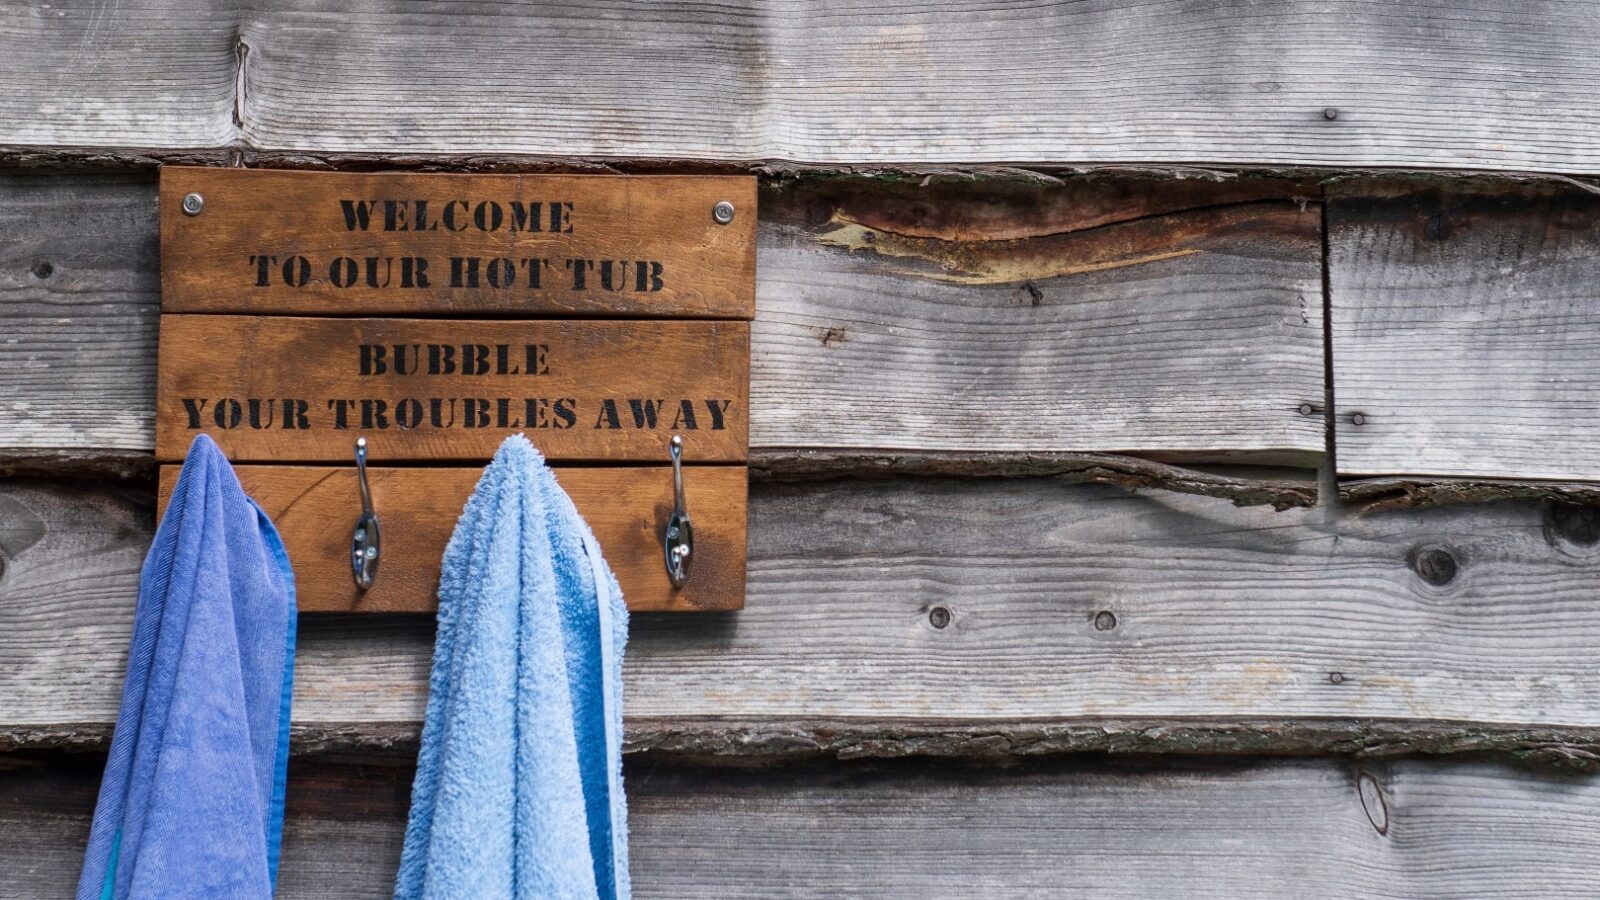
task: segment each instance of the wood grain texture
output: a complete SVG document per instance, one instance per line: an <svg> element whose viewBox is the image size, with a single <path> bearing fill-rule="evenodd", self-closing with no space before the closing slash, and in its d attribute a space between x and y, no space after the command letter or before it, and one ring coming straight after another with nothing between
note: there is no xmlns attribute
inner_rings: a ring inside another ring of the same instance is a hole
<svg viewBox="0 0 1600 900"><path fill-rule="evenodd" d="M1600 350L1600 197L1572 187L1510 190L1457 185L1355 184L1337 188L1329 207L1329 268L1339 467L1341 474L1469 476L1600 481L1600 375L1591 364Z"/></svg>
<svg viewBox="0 0 1600 900"><path fill-rule="evenodd" d="M181 461L195 435L208 433L234 462L344 462L352 459L356 435L367 437L371 460L487 461L506 436L526 431L546 458L563 461L656 462L667 460L670 435L683 433L685 462L743 462L748 455L749 325L741 321L659 320L453 320L200 315L163 315L158 368L156 457L163 462Z"/></svg>
<svg viewBox="0 0 1600 900"><path fill-rule="evenodd" d="M378 581L365 593L357 591L350 576L350 534L361 506L353 467L237 466L242 486L274 520L296 571L298 609L302 612L430 612L436 609L440 559L465 503L482 474L481 468L368 468L368 476L384 539ZM747 470L739 466L685 466L685 492L695 536L692 577L682 589L673 589L663 564L662 531L674 508L670 467L557 468L557 479L594 532L631 611L728 611L743 607L745 580ZM181 467L162 466L159 498L162 509Z"/></svg>
<svg viewBox="0 0 1600 900"><path fill-rule="evenodd" d="M1243 455L1308 463L1324 448L1319 214L1293 202L1308 186L1285 181L1187 182L1169 198L1167 180L1078 178L1051 187L1001 180L884 186L865 179L811 181L763 192L756 322L752 322L751 444L757 449L803 448L1029 453L1134 451L1188 458ZM0 344L0 394L54 391L61 403L29 406L22 419L0 418L0 447L153 447L154 329L110 325L85 331L82 309L152 324L159 288L155 260L154 182L51 179L56 194L30 207L30 231L63 236L63 247L128 265L105 273L92 291L72 295L74 321L59 323L47 311L27 320L28 344ZM47 387L7 363L35 359L39 346L86 343L97 352L54 357ZM113 229L91 245L81 222L98 209L106 217L136 217L143 225L131 234ZM915 249L926 257L880 254L864 243L879 235L899 251ZM982 284L952 282L949 275L981 271ZM128 379L129 366L142 367L144 382ZM0 201L20 186L0 181ZM5 304L2 318L27 308Z"/></svg>
<svg viewBox="0 0 1600 900"><path fill-rule="evenodd" d="M163 307L166 312L473 315L478 313L604 315L749 319L754 312L756 180L750 177L493 175L329 173L167 167L161 173ZM733 219L722 225L713 218L713 207L724 200L734 205ZM190 215L182 205L190 194L202 197L202 210Z"/></svg>
<svg viewBox="0 0 1600 900"><path fill-rule="evenodd" d="M889 754L916 743L892 739L899 724L1026 736L1047 725L1124 730L1184 723L1267 721L1286 729L1343 718L1453 725L1463 748L1512 750L1556 746L1569 728L1581 753L1594 753L1600 690L1590 676L1600 624L1590 599L1600 582L1600 543L1593 522L1525 503L1409 510L1327 522L1318 511L1242 509L1220 499L1029 479L962 481L922 479L756 486L751 495L749 585L746 608L736 615L635 616L626 668L628 728L642 738L671 738L674 723L789 726L826 744L827 723L854 730L847 753L881 730ZM0 726L25 738L34 727L84 729L114 719L140 558L149 533L151 500L41 483L12 483L5 488L5 573L0 584ZM421 716L433 635L423 618L358 616L303 621L297 669L295 720L330 743L363 744L362 731L404 738ZM1324 731L1325 747L1365 752L1404 727L1354 734ZM769 737L750 741L751 752L782 752ZM1310 738L1290 736L1284 743L1304 753ZM1252 749L1269 751L1271 727ZM737 739L711 752L740 753Z"/></svg>
<svg viewBox="0 0 1600 900"><path fill-rule="evenodd" d="M0 101L0 144L22 147L269 148L310 153L352 152L422 156L504 154L598 158L800 162L813 164L1088 163L1220 163L1596 172L1600 167L1592 93L1600 72L1591 52L1596 30L1584 4L1326 3L1286 0L1240 7L1216 1L1179 6L1101 0L1054 6L898 2L875 5L738 0L666 7L607 0L554 6L532 2L414 5L364 9L318 0L263 5L211 0L175 18L154 0L116 6L72 0L14 15L0 32L0 80L12 87Z"/></svg>
<svg viewBox="0 0 1600 900"><path fill-rule="evenodd" d="M867 895L888 898L1176 897L1263 900L1291 895L1336 899L1485 897L1542 899L1590 897L1600 872L1600 777L1553 777L1486 763L1445 764L1416 761L1357 766L1325 761L1241 762L1161 767L1076 762L996 771L960 767L856 766L745 771L637 764L626 767L634 896L755 900ZM380 760L296 761L290 768L279 899L388 898L401 847L412 774L409 766ZM0 867L8 873L0 897L21 900L71 895L99 782L94 759L11 761L0 777Z"/></svg>
<svg viewBox="0 0 1600 900"><path fill-rule="evenodd" d="M0 398L0 455L12 459L63 453L112 459L151 450L153 437L159 260L154 200L147 177L0 175Z"/></svg>

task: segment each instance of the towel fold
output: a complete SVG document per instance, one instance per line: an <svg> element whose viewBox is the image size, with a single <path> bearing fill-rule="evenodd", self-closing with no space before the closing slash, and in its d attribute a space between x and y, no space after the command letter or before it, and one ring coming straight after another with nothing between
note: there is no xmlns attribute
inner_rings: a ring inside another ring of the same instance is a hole
<svg viewBox="0 0 1600 900"><path fill-rule="evenodd" d="M245 494L226 458L208 436L193 441L142 570L124 691L78 889L78 900L175 900L224 897L237 900L270 899L276 879L285 780L296 619L293 576L283 546L270 520Z"/></svg>
<svg viewBox="0 0 1600 900"><path fill-rule="evenodd" d="M396 900L532 900L539 897L626 900L630 896L624 798L621 779L621 665L628 619L618 587L592 534L532 444L518 434L504 441L471 496L444 555L439 595L438 632L412 804L395 892Z"/></svg>

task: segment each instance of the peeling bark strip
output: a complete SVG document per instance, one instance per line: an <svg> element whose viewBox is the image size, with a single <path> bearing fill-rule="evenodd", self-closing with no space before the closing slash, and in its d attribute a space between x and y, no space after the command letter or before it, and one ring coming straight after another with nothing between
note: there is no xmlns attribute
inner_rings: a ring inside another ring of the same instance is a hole
<svg viewBox="0 0 1600 900"><path fill-rule="evenodd" d="M1457 477L1512 480L1600 481L1600 372L1592 363L1600 350L1600 197L1572 186L1510 191L1502 187L1354 181L1329 188L1329 261L1338 456L1340 474Z"/></svg>
<svg viewBox="0 0 1600 900"><path fill-rule="evenodd" d="M161 174L163 311L283 314L513 313L522 316L540 313L749 319L754 311L756 184L754 178L671 176L553 176L320 173L165 167ZM731 203L732 217L724 224L713 215L717 203ZM200 198L193 212L183 206L188 198Z"/></svg>
<svg viewBox="0 0 1600 900"><path fill-rule="evenodd" d="M1385 742L1416 753L1483 751L1587 759L1600 721L1600 686L1591 675L1600 629L1600 525L1531 501L1386 512L1328 522L1318 510L1240 508L1218 499L1035 479L925 479L756 485L750 495L748 596L739 616L642 616L631 637L626 676L628 728L640 747L682 754L814 755L1173 750L1192 740L1198 752L1384 752ZM115 720L139 568L152 530L152 493L25 481L0 488L0 634L0 732L28 745L75 738ZM434 635L427 617L307 616L300 633L295 714L305 746L363 746L408 738L421 717Z"/></svg>
<svg viewBox="0 0 1600 900"><path fill-rule="evenodd" d="M0 144L19 147L258 149L301 153L494 154L852 165L1028 163L1229 164L1463 168L1591 173L1600 170L1591 103L1596 79L1588 49L1600 41L1600 26L1567 4L1527 4L1491 9L1477 22L1496 37L1488 44L1463 39L1461 18L1423 0L1356 6L1294 0L1244 8L1214 0L1176 8L1095 2L1039 6L896 0L858 9L757 0L648 9L614 0L559 7L522 0L488 8L425 4L403 13L328 1L253 6L220 0L189 4L180 22L153 0L130 0L110 8L63 4L15 19L0 38ZM434 52L466 35L477 78L460 78L461 56ZM238 54L241 42L250 46L246 73Z"/></svg>
<svg viewBox="0 0 1600 900"><path fill-rule="evenodd" d="M1354 765L1321 760L1164 765L1075 761L998 770L956 766L857 765L746 771L635 763L626 767L634 895L640 898L766 900L849 895L856 886L886 900L968 900L973 897L1276 898L1291 884L1297 895L1333 898L1590 897L1600 872L1600 779L1549 776L1481 762L1448 765L1416 760ZM414 770L391 759L297 760L289 784L278 896L282 900L377 900L391 896ZM54 758L10 760L0 774L0 868L9 874L0 896L22 900L72 894L100 778L96 761ZM1516 831L1485 826L1515 820Z"/></svg>
<svg viewBox="0 0 1600 900"><path fill-rule="evenodd" d="M752 326L751 445L760 450L816 449L861 455L992 454L997 470L1036 454L1158 454L1169 460L1241 459L1313 465L1323 452L1319 217L1315 204L1299 211L1305 185L1261 178L1224 181L1081 177L1046 185L1009 178L917 185L861 179L805 179L769 189L761 196L759 314ZM0 343L0 394L30 398L0 420L0 468L70 449L80 471L94 470L93 454L104 451L111 469L125 468L129 455L154 447L157 271L155 182L140 177L0 177L0 225L15 210L12 232L32 238L1 243L0 330L22 340ZM834 215L897 234L949 237L978 253L1025 233L1063 242L1063 254L1109 252L1104 235L1133 228L1155 247L1158 231L1201 252L1143 265L1007 283L962 285L907 272L906 260L828 246L820 235Z"/></svg>

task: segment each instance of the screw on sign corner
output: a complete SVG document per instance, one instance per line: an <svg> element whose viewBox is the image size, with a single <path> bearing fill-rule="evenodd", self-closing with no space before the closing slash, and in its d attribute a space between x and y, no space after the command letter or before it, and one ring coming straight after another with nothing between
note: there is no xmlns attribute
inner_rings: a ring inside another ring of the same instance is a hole
<svg viewBox="0 0 1600 900"><path fill-rule="evenodd" d="M182 201L182 207L183 211L186 215L193 216L199 215L202 211L204 207L204 199L202 195L198 193L190 193L185 195Z"/></svg>
<svg viewBox="0 0 1600 900"><path fill-rule="evenodd" d="M714 220L720 224L728 224L733 221L735 214L735 207L731 202L724 200L716 203L713 208L712 212Z"/></svg>

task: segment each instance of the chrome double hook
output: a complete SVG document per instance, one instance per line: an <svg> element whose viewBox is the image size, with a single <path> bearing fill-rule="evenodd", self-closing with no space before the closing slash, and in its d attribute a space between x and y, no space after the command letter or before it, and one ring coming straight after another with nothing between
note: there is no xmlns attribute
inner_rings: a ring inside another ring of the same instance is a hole
<svg viewBox="0 0 1600 900"><path fill-rule="evenodd" d="M674 510L665 527L663 545L667 573L674 588L682 588L688 579L693 544L692 527L685 506L681 459L682 455L683 439L681 435L673 435L670 441L669 448L673 470L674 500Z"/></svg>
<svg viewBox="0 0 1600 900"><path fill-rule="evenodd" d="M374 511L366 470L367 442L362 436L355 441L355 454L358 482L362 505L362 512L355 525L352 537L351 563L353 576L357 589L364 592L373 587L380 557L380 533L378 520Z"/></svg>

